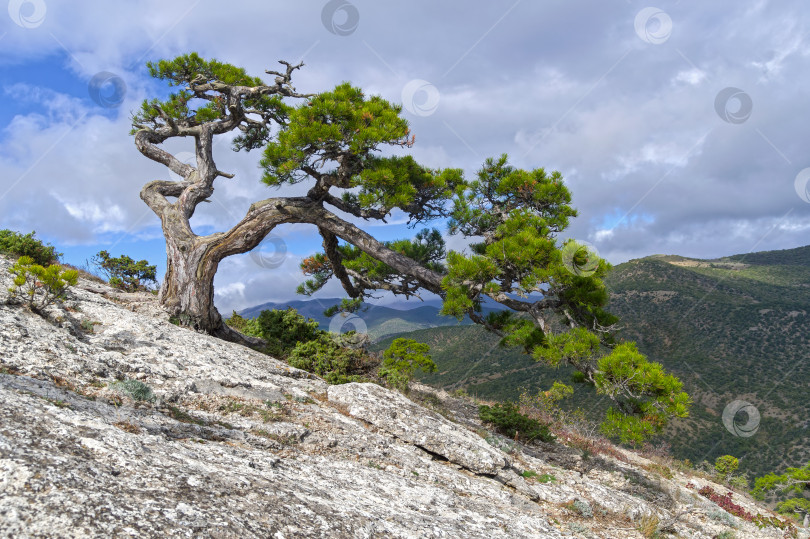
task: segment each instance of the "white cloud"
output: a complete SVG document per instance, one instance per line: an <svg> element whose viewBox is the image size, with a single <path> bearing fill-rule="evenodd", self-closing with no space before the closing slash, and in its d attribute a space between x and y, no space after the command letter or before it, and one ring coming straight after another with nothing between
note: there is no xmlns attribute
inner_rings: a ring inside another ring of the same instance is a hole
<svg viewBox="0 0 810 539"><path fill-rule="evenodd" d="M674 82L683 82L692 85L697 85L701 83L707 76L705 72L699 69L694 68L692 69L678 72L674 79Z"/></svg>
<svg viewBox="0 0 810 539"><path fill-rule="evenodd" d="M95 202L91 201L77 202L73 203L61 200L59 194L52 192L52 196L61 202L70 215L80 221L85 221L94 226L93 231L100 233L118 231L122 231L127 228L122 225L125 221L125 215L120 206L114 204L104 207Z"/></svg>
<svg viewBox="0 0 810 539"><path fill-rule="evenodd" d="M356 1L362 19L356 33L346 37L331 35L320 23L321 4L247 1L237 12L227 5L149 0L110 8L108 2L89 0L80 3L48 2L45 23L34 30L10 25L0 44L0 62L21 78L2 87L6 119L0 156L0 226L32 230L65 243L93 243L109 231L153 238L158 221L137 195L148 180L168 177L166 170L138 153L129 134L129 111L166 88L146 76L143 62L193 51L245 66L256 75L277 67L276 59L307 62L293 82L303 92L327 90L344 79L397 103L404 85L415 78L431 81L442 95L438 110L430 117L407 116L417 140L411 154L428 166L463 168L470 178L485 158L507 152L517 167L559 169L567 179L582 218L572 221L570 236L598 240L600 252L613 261L667 251L694 255L747 250L792 207L794 213L759 244L760 249L805 244L810 207L797 199L792 183L797 170L808 165L802 143L810 137L804 79L810 71L810 53L804 39L810 16L801 1L760 2L752 9L733 10L711 3L682 5L671 11L678 30L664 47L645 47L632 30L633 13L619 4L601 3L586 10L572 3L521 3L484 36L505 11L495 3L472 11L462 2L385 4ZM239 221L252 202L265 197L304 193L306 184L273 191L260 183L259 152L233 154L226 139L215 150L218 167L237 176L218 180L213 203L201 205L192 222L196 230L224 230ZM224 260L217 278L217 301L224 309L287 297L302 278L292 260L270 273L234 257ZM716 93L729 85L745 89L754 99L754 114L742 125L725 124L713 110ZM101 109L88 100L86 84L98 71L113 71L127 84L126 100L118 109ZM655 222L609 230L594 218L610 208L634 208L636 212L657 217ZM319 244L313 228L288 226L273 231L290 243ZM191 151L190 141L166 145L173 151ZM447 244L461 248L466 243L454 236ZM218 34L199 31L216 26ZM342 295L335 283L330 294Z"/></svg>

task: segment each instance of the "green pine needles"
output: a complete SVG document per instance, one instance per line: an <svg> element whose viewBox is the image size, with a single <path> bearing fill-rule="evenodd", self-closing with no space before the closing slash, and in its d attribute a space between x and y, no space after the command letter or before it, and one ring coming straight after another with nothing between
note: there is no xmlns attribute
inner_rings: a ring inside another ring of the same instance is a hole
<svg viewBox="0 0 810 539"><path fill-rule="evenodd" d="M148 260L141 260L137 262L128 256L112 257L106 250L102 250L93 257L92 262L107 278L110 285L116 288L129 292L146 291L156 284L156 265L148 265Z"/></svg>
<svg viewBox="0 0 810 539"><path fill-rule="evenodd" d="M805 526L810 516L810 461L804 467L791 467L781 474L770 473L763 477L756 479L752 493L756 499L764 499L769 496L774 497L779 501L775 509L780 513L796 517L800 519L804 516Z"/></svg>
<svg viewBox="0 0 810 539"><path fill-rule="evenodd" d="M33 258L26 256L21 256L9 271L14 277L13 281L14 287L9 288L11 301L17 301L26 305L34 311L40 311L49 305L63 299L69 285L75 285L78 280L78 271L71 269L64 270L59 264L52 264L46 267L35 263Z"/></svg>
<svg viewBox="0 0 810 539"><path fill-rule="evenodd" d="M429 345L405 338L396 338L388 349L384 351L382 364L378 375L390 385L402 391L407 392L409 388L409 383L415 371L420 370L427 373L434 372L438 369L429 354L430 349Z"/></svg>

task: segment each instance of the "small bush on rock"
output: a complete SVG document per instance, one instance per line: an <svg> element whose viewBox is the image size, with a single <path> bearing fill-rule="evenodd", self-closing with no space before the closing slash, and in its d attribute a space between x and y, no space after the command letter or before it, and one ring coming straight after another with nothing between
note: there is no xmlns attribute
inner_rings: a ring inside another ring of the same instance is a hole
<svg viewBox="0 0 810 539"><path fill-rule="evenodd" d="M261 328L257 319L256 318L246 319L240 315L236 311L232 311L232 314L230 318L224 319L226 324L233 329L245 335L262 338Z"/></svg>
<svg viewBox="0 0 810 539"><path fill-rule="evenodd" d="M364 375L372 370L373 359L368 356L362 348L345 346L345 343L353 341L354 331L341 335L335 335L319 329L317 322L300 314L293 307L285 310L265 310L255 319L247 320L235 313L225 323L244 334L264 339L267 343L263 353L285 360L292 366L322 376L329 384L368 381Z"/></svg>
<svg viewBox="0 0 810 539"><path fill-rule="evenodd" d="M590 504L586 501L577 499L571 503L571 508L575 511L582 516L586 518L593 518L593 510Z"/></svg>
<svg viewBox="0 0 810 539"><path fill-rule="evenodd" d="M340 347L331 335L324 333L315 340L298 343L288 356L288 362L291 366L305 370L321 376L330 384L339 384L358 381L366 381L362 376L354 373L361 371L364 358L363 350Z"/></svg>
<svg viewBox="0 0 810 539"><path fill-rule="evenodd" d="M156 398L151 388L147 385L139 381L131 379L124 379L126 380L117 381L109 385L109 387L118 392L128 395L134 400L139 401L152 402L156 400Z"/></svg>
<svg viewBox="0 0 810 539"><path fill-rule="evenodd" d="M44 244L39 240L35 238L35 232L24 234L6 229L0 231L0 252L17 256L27 256L32 258L34 263L43 266L48 266L57 262L62 253L56 252L54 247L50 245Z"/></svg>
<svg viewBox="0 0 810 539"><path fill-rule="evenodd" d="M260 337L267 341L267 354L283 359L287 358L298 343L304 343L316 340L323 331L319 330L317 321L300 315L293 307L285 310L263 310L256 319Z"/></svg>
<svg viewBox="0 0 810 539"><path fill-rule="evenodd" d="M434 372L438 369L429 354L430 346L411 339L397 338L383 354L382 366L379 371L379 375L388 385L407 392L411 380L416 369L420 369L425 372Z"/></svg>
<svg viewBox="0 0 810 539"><path fill-rule="evenodd" d="M730 455L724 455L717 458L714 465L719 479L723 481L727 481L733 473L737 470L739 463L738 459Z"/></svg>
<svg viewBox="0 0 810 539"><path fill-rule="evenodd" d="M516 438L526 441L532 441L538 439L545 442L551 442L556 438L550 433L547 425L543 425L538 421L520 413L517 403L498 403L493 406L481 405L479 409L479 416L482 421L494 425L497 431L510 438Z"/></svg>
<svg viewBox="0 0 810 539"><path fill-rule="evenodd" d="M91 260L107 278L111 286L129 292L151 290L152 288L148 283L156 284L156 265L149 265L147 260L135 261L126 254L113 259L106 250L102 250Z"/></svg>
<svg viewBox="0 0 810 539"><path fill-rule="evenodd" d="M9 270L14 277L13 282L15 286L9 289L11 301L18 301L27 305L32 309L38 311L55 302L64 298L68 286L77 284L78 272L72 269L64 270L59 264L51 264L47 268L35 263L34 259L28 256L21 256Z"/></svg>

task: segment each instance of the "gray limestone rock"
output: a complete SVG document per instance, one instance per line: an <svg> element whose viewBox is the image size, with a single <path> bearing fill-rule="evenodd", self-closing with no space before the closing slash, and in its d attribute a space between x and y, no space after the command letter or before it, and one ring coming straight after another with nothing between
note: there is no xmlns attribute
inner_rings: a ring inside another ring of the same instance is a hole
<svg viewBox="0 0 810 539"><path fill-rule="evenodd" d="M699 488L707 482L679 474L672 480L650 477L648 462L628 451L624 460L600 456L601 469L581 472L576 451L559 444L546 456L541 446L511 448L509 454L488 443L475 413L463 417L455 412L475 405L457 399L439 415L398 393L372 384L327 385L323 380L258 352L172 325L151 294L123 294L103 284L82 279L65 300L39 316L18 305L6 304L10 261L0 256L0 537L359 537L482 537L641 537L642 518L655 518L682 537L708 539L734 525L738 537L782 537L773 527L761 530L734 517L716 519L717 507L685 486L690 480ZM142 399L121 389L125 379L146 384L155 398ZM734 500L752 512L768 512L743 496ZM449 396L437 391L441 402L450 403Z"/></svg>

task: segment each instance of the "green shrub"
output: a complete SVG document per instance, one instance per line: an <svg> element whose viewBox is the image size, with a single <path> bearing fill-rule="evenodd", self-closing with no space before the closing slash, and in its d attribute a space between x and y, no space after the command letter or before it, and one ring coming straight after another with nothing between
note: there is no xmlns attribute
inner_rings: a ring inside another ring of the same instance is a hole
<svg viewBox="0 0 810 539"><path fill-rule="evenodd" d="M714 467L720 480L727 481L733 473L737 470L739 463L738 459L730 455L724 455L716 459Z"/></svg>
<svg viewBox="0 0 810 539"><path fill-rule="evenodd" d="M0 252L17 256L27 256L32 258L34 263L43 266L48 266L57 262L62 253L57 253L54 247L50 245L44 244L39 240L35 238L35 232L23 234L6 229L0 231Z"/></svg>
<svg viewBox="0 0 810 539"><path fill-rule="evenodd" d="M593 518L593 510L591 506L588 502L584 500L577 499L570 503L570 508L582 516L586 518Z"/></svg>
<svg viewBox="0 0 810 539"><path fill-rule="evenodd" d="M136 401L154 402L156 398L151 388L147 385L139 381L131 379L124 379L126 380L117 381L109 385L109 388L128 395Z"/></svg>
<svg viewBox="0 0 810 539"><path fill-rule="evenodd" d="M420 369L425 372L434 372L438 369L429 354L430 346L411 339L397 338L383 354L382 366L379 371L379 376L389 385L406 392L415 370Z"/></svg>
<svg viewBox="0 0 810 539"><path fill-rule="evenodd" d="M536 439L546 442L554 441L554 435L550 433L547 425L543 425L538 421L520 413L518 405L513 403L500 403L493 406L481 405L479 409L479 416L481 420L494 426L498 432L510 438L517 438L526 441L532 441Z"/></svg>
<svg viewBox="0 0 810 539"><path fill-rule="evenodd" d="M107 278L111 286L129 292L148 290L153 289L147 283L156 284L156 265L149 265L147 260L135 261L125 254L114 259L105 249L93 257L92 261Z"/></svg>
<svg viewBox="0 0 810 539"><path fill-rule="evenodd" d="M324 332L318 329L318 323L301 315L292 307L285 310L263 310L257 318L258 329L260 333L258 336L267 341L266 353L283 359L288 357L297 344L315 340Z"/></svg>
<svg viewBox="0 0 810 539"><path fill-rule="evenodd" d="M8 289L11 295L10 300L19 301L27 305L34 310L40 310L53 303L64 298L68 286L77 284L78 272L72 269L64 270L57 264L52 264L46 268L38 264L29 256L21 256L9 270L14 276L13 282L15 286Z"/></svg>
<svg viewBox="0 0 810 539"><path fill-rule="evenodd" d="M750 486L749 480L746 474L741 475L736 475L728 479L728 483L730 486L740 490L749 490Z"/></svg>
<svg viewBox="0 0 810 539"><path fill-rule="evenodd" d="M262 337L262 332L258 321L256 318L246 319L240 315L234 310L230 318L225 319L226 324L233 329L245 335L256 337Z"/></svg>
<svg viewBox="0 0 810 539"><path fill-rule="evenodd" d="M265 310L255 319L247 320L235 313L225 322L235 329L248 335L259 337L265 340L267 344L263 351L269 355L285 360L292 366L322 376L328 383L337 384L358 381L369 381L363 376L371 369L371 360L362 349L341 346L342 342L351 337L353 332L338 336L319 329L316 321L301 315L292 307L285 310Z"/></svg>
<svg viewBox="0 0 810 539"><path fill-rule="evenodd" d="M315 340L300 342L293 348L287 360L291 366L316 374L324 378L329 384L338 384L366 380L357 372L362 371L364 354L361 350L341 347L335 342L333 337L327 334L322 334Z"/></svg>
<svg viewBox="0 0 810 539"><path fill-rule="evenodd" d="M790 467L782 474L769 473L763 477L757 478L752 493L756 499L765 499L766 495L775 496L779 502L776 507L776 511L782 514L788 515L801 519L802 514L806 515L810 514L810 460L802 467Z"/></svg>

